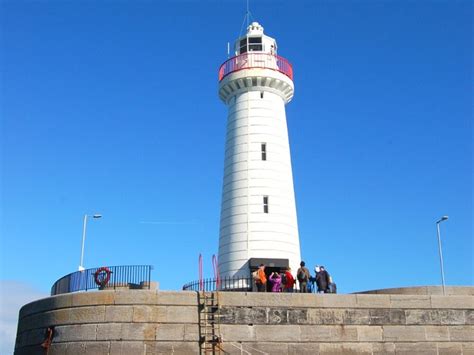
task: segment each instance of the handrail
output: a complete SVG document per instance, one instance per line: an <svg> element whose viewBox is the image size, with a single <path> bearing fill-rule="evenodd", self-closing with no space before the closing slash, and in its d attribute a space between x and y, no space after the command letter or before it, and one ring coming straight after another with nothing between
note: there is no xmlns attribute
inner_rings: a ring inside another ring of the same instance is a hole
<svg viewBox="0 0 474 355"><path fill-rule="evenodd" d="M203 291L207 292L216 291L252 291L254 287L254 280L250 277L226 277L222 278L221 277L217 278L211 278L190 282L186 284L182 287L183 290L192 291Z"/></svg>
<svg viewBox="0 0 474 355"><path fill-rule="evenodd" d="M154 267L150 265L127 265L125 266L118 266L98 267L74 272L64 276L56 281L51 288L51 296L55 295L80 291L84 291L93 290L101 288L109 288L113 289L120 287L146 288L150 289L151 279L151 271ZM96 282L96 272L99 273L106 268L110 273L110 279L101 285Z"/></svg>
<svg viewBox="0 0 474 355"><path fill-rule="evenodd" d="M292 66L288 60L282 57L270 53L254 52L247 52L231 58L226 61L219 67L218 78L220 81L229 74L240 70L254 68L261 68L275 70L284 74L293 80L293 70Z"/></svg>

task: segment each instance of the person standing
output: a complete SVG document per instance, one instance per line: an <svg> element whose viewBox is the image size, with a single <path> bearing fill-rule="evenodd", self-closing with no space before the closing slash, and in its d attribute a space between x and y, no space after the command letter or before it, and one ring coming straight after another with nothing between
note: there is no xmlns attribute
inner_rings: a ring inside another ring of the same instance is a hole
<svg viewBox="0 0 474 355"><path fill-rule="evenodd" d="M291 273L291 269L292 268L288 267L285 272L284 275L285 275L284 292L290 292L290 293L294 292L294 288L295 280L292 274Z"/></svg>
<svg viewBox="0 0 474 355"><path fill-rule="evenodd" d="M328 292L329 280L329 275L325 269L324 266L320 266L320 270L317 274L316 278L316 282L318 287L318 293L326 293Z"/></svg>
<svg viewBox="0 0 474 355"><path fill-rule="evenodd" d="M281 292L282 277L281 277L279 273L275 272L274 272L270 275L269 280L271 281L272 285L272 292Z"/></svg>
<svg viewBox="0 0 474 355"><path fill-rule="evenodd" d="M310 277L310 273L308 269L305 266L305 262L301 260L300 267L297 272L297 277L299 284L301 293L306 293L308 292L307 287L307 281L308 283Z"/></svg>
<svg viewBox="0 0 474 355"><path fill-rule="evenodd" d="M266 287L267 279L265 273L265 266L264 264L260 264L259 268L256 272L256 276L255 280L257 288L257 292L266 292Z"/></svg>

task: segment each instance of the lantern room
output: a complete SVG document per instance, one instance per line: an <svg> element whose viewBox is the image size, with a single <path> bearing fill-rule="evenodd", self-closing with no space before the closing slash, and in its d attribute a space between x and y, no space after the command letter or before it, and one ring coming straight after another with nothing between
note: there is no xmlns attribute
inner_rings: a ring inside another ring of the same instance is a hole
<svg viewBox="0 0 474 355"><path fill-rule="evenodd" d="M253 22L247 27L247 32L245 36L239 38L235 43L235 55L237 56L249 52L261 52L270 54L275 55L277 54L277 45L275 39L265 35L264 32L264 28L257 22Z"/></svg>

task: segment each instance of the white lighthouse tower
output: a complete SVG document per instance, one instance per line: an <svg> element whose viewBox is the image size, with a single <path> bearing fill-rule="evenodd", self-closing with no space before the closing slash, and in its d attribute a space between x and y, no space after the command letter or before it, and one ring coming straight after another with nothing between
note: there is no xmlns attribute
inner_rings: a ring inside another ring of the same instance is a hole
<svg viewBox="0 0 474 355"><path fill-rule="evenodd" d="M246 35L235 41L235 56L226 61L219 69L219 97L228 107L228 112L224 170L221 210L218 266L221 277L248 277L251 271L257 267L259 263L264 263L268 270L278 271L290 265L295 274L301 259L288 133L285 110L285 105L293 98L294 88L292 67L287 60L277 55L277 45L274 39L265 35L261 25L254 21L248 28Z"/></svg>

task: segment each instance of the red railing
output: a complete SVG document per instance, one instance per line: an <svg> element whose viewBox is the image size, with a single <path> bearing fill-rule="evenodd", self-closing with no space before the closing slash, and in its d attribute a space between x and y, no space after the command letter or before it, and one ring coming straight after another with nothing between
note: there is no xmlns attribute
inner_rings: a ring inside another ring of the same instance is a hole
<svg viewBox="0 0 474 355"><path fill-rule="evenodd" d="M275 70L284 74L293 80L293 70L292 66L285 58L267 53L249 52L251 53L245 53L231 58L222 64L219 70L218 77L220 81L229 74L240 70L252 68L262 68Z"/></svg>

